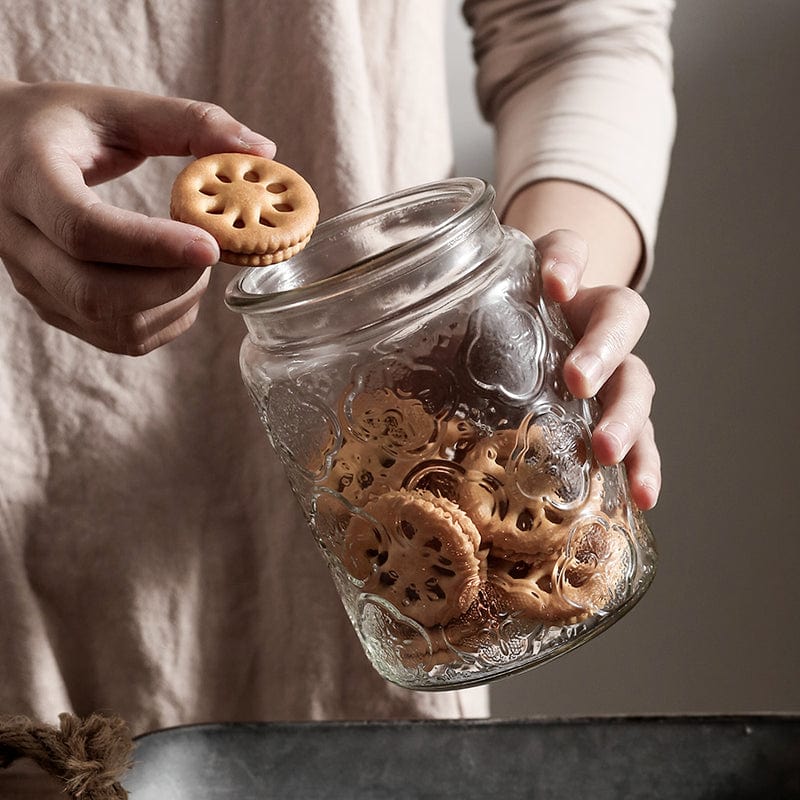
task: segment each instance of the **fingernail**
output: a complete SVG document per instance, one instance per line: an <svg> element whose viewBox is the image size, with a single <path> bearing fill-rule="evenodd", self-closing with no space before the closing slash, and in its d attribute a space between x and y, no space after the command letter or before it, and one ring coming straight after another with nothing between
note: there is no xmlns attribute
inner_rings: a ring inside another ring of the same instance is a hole
<svg viewBox="0 0 800 800"><path fill-rule="evenodd" d="M544 267L545 273L549 276L551 281L554 280L560 285L565 299L570 298L575 292L575 270L567 264L556 260L547 262Z"/></svg>
<svg viewBox="0 0 800 800"><path fill-rule="evenodd" d="M245 149L253 149L255 148L271 150L274 156L277 149L276 144L271 140L253 131L246 129L239 138L240 145Z"/></svg>
<svg viewBox="0 0 800 800"><path fill-rule="evenodd" d="M589 386L594 387L599 384L603 371L603 363L599 357L591 353L579 354L572 359L573 364L583 376Z"/></svg>
<svg viewBox="0 0 800 800"><path fill-rule="evenodd" d="M653 507L657 501L660 493L659 483L656 477L647 474L640 477L638 481L640 486L651 496L646 500L647 510Z"/></svg>
<svg viewBox="0 0 800 800"><path fill-rule="evenodd" d="M659 489L658 480L654 476L647 474L640 476L639 481L640 485L652 492L655 497L658 493Z"/></svg>
<svg viewBox="0 0 800 800"><path fill-rule="evenodd" d="M616 457L621 458L630 436L630 429L626 424L619 422L609 422L598 427L598 431L602 432L606 438L612 441Z"/></svg>
<svg viewBox="0 0 800 800"><path fill-rule="evenodd" d="M184 248L183 254L185 262L193 266L211 266L217 263L220 254L217 245L202 237L198 237L190 241Z"/></svg>

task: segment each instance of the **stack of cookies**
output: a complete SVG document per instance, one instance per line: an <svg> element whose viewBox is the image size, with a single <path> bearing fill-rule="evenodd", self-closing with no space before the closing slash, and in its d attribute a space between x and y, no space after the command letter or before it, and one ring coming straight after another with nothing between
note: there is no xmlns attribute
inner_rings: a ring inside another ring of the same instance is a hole
<svg viewBox="0 0 800 800"><path fill-rule="evenodd" d="M528 424L517 429L480 431L465 419L440 420L427 413L422 402L383 388L357 393L338 405L344 438L321 485L320 498L342 497L335 513L325 501L318 504L317 514L338 513L336 524L344 534L328 547L362 592L389 602L402 617L425 629L427 641L418 653L406 651L408 657L430 655L431 641L443 659L453 659L452 647L480 645L481 635L511 617L532 627L574 624L614 604L631 568L630 532L622 509L612 510L604 497L603 471L591 458L588 443L577 437L572 444L574 465L586 477L576 495L566 497L562 475L548 456L548 427Z"/></svg>

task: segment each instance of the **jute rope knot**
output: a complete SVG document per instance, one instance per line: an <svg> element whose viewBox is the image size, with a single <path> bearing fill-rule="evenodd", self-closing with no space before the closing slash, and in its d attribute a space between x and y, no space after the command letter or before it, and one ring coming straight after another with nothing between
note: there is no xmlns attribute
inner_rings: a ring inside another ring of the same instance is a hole
<svg viewBox="0 0 800 800"><path fill-rule="evenodd" d="M119 778L130 766L132 747L131 736L124 722L118 718L94 714L84 719L64 713L59 715L60 727L38 723L24 716L0 717L0 768L9 767L16 759L28 757L60 781L65 791L76 800L127 800L128 794L119 782Z"/></svg>

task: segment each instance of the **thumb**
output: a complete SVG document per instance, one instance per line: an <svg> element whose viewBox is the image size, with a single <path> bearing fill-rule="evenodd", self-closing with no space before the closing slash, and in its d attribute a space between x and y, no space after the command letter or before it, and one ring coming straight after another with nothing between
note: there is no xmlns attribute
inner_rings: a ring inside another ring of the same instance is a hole
<svg viewBox="0 0 800 800"><path fill-rule="evenodd" d="M270 139L252 130L237 120L221 107L212 103L182 98L167 97L126 90L116 90L106 98L106 111L119 121L120 134L130 149L144 156L159 156L163 155L200 157L218 152L244 152L271 159L275 156L276 146Z"/></svg>

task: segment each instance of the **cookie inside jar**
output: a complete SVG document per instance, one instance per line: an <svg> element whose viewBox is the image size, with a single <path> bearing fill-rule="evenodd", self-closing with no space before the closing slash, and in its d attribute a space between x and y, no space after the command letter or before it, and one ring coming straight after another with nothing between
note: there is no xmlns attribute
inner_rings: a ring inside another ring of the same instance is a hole
<svg viewBox="0 0 800 800"><path fill-rule="evenodd" d="M507 632L518 638L546 629L567 628L604 614L619 604L633 563L627 510L607 473L592 457L588 428L583 422L549 406L527 414L514 426L488 429L458 412L444 415L426 408L425 403L387 386L353 393L339 401L342 442L330 458L330 469L319 482L317 514L337 516L322 527L339 533L323 544L359 594L377 603L382 620L379 636L391 640L390 653L405 668L428 672L508 655ZM339 496L344 501L330 504L330 496Z"/></svg>

